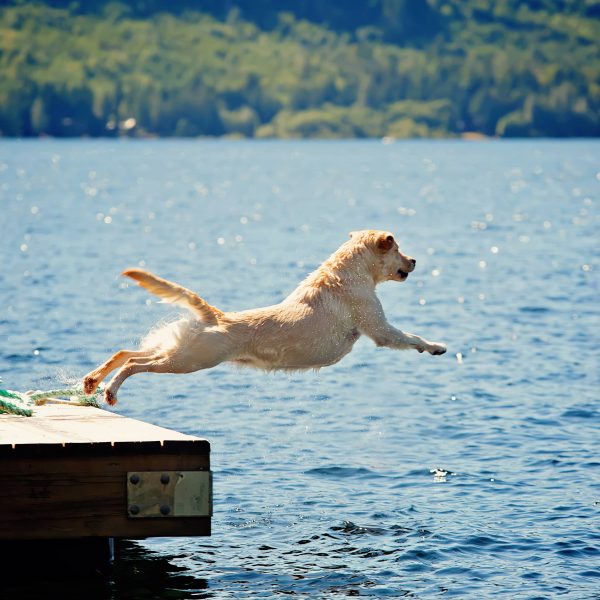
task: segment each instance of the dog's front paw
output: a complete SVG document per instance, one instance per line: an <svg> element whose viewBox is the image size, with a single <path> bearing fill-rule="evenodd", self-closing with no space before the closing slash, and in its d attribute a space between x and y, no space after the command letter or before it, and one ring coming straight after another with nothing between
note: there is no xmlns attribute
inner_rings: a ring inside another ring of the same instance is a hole
<svg viewBox="0 0 600 600"><path fill-rule="evenodd" d="M440 344L435 343L431 344L430 344L427 350L431 355L441 355L447 352L447 348L444 344Z"/></svg>

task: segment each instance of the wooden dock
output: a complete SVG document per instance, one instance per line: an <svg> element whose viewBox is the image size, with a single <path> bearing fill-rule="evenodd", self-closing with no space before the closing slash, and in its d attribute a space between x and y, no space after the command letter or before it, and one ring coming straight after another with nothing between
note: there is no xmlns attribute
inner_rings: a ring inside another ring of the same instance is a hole
<svg viewBox="0 0 600 600"><path fill-rule="evenodd" d="M49 404L37 407L32 418L0 414L0 542L36 540L81 540L93 538L141 538L157 536L207 536L211 533L212 481L210 469L210 445L206 440L156 426L93 407L74 405Z"/></svg>

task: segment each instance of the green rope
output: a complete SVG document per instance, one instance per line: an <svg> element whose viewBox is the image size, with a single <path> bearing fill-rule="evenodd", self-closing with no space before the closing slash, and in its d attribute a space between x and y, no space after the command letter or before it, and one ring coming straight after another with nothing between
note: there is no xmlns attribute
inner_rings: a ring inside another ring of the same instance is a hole
<svg viewBox="0 0 600 600"><path fill-rule="evenodd" d="M33 407L44 399L64 399L74 404L99 407L99 402L98 398L102 393L100 387L94 394L86 395L81 387L74 387L72 388L67 388L44 391L38 391L31 393L24 393L0 388L0 414L11 414L23 416L33 416Z"/></svg>
<svg viewBox="0 0 600 600"><path fill-rule="evenodd" d="M65 389L58 389L41 392L36 392L28 396L34 401L46 398L65 398L77 404L98 406L97 396L102 392L98 391L91 395L86 395L81 388L69 388Z"/></svg>
<svg viewBox="0 0 600 600"><path fill-rule="evenodd" d="M21 416L32 416L33 410L27 407L33 404L25 395L20 393L2 389L0 387L0 414L13 414Z"/></svg>

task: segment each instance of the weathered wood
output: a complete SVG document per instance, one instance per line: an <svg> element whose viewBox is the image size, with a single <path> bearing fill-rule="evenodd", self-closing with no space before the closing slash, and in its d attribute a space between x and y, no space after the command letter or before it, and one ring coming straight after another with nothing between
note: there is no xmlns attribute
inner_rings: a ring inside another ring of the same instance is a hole
<svg viewBox="0 0 600 600"><path fill-rule="evenodd" d="M0 445L37 444L48 444L120 442L131 442L177 440L189 441L200 439L188 435L92 407L55 404L36 407L34 415L28 418L12 415L0 415Z"/></svg>
<svg viewBox="0 0 600 600"><path fill-rule="evenodd" d="M210 535L210 516L200 517L131 518L128 514L127 499L127 473L134 471L208 471L210 446L205 440L89 407L67 406L42 406L33 417L0 416L0 540L55 539L94 537L138 538L151 536Z"/></svg>

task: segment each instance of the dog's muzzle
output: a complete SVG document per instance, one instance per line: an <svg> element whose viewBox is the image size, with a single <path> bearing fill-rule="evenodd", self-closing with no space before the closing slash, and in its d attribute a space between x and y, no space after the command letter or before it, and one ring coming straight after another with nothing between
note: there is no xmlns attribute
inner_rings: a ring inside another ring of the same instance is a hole
<svg viewBox="0 0 600 600"><path fill-rule="evenodd" d="M408 272L404 271L400 269L398 269L397 274L402 277L404 278L408 277Z"/></svg>

